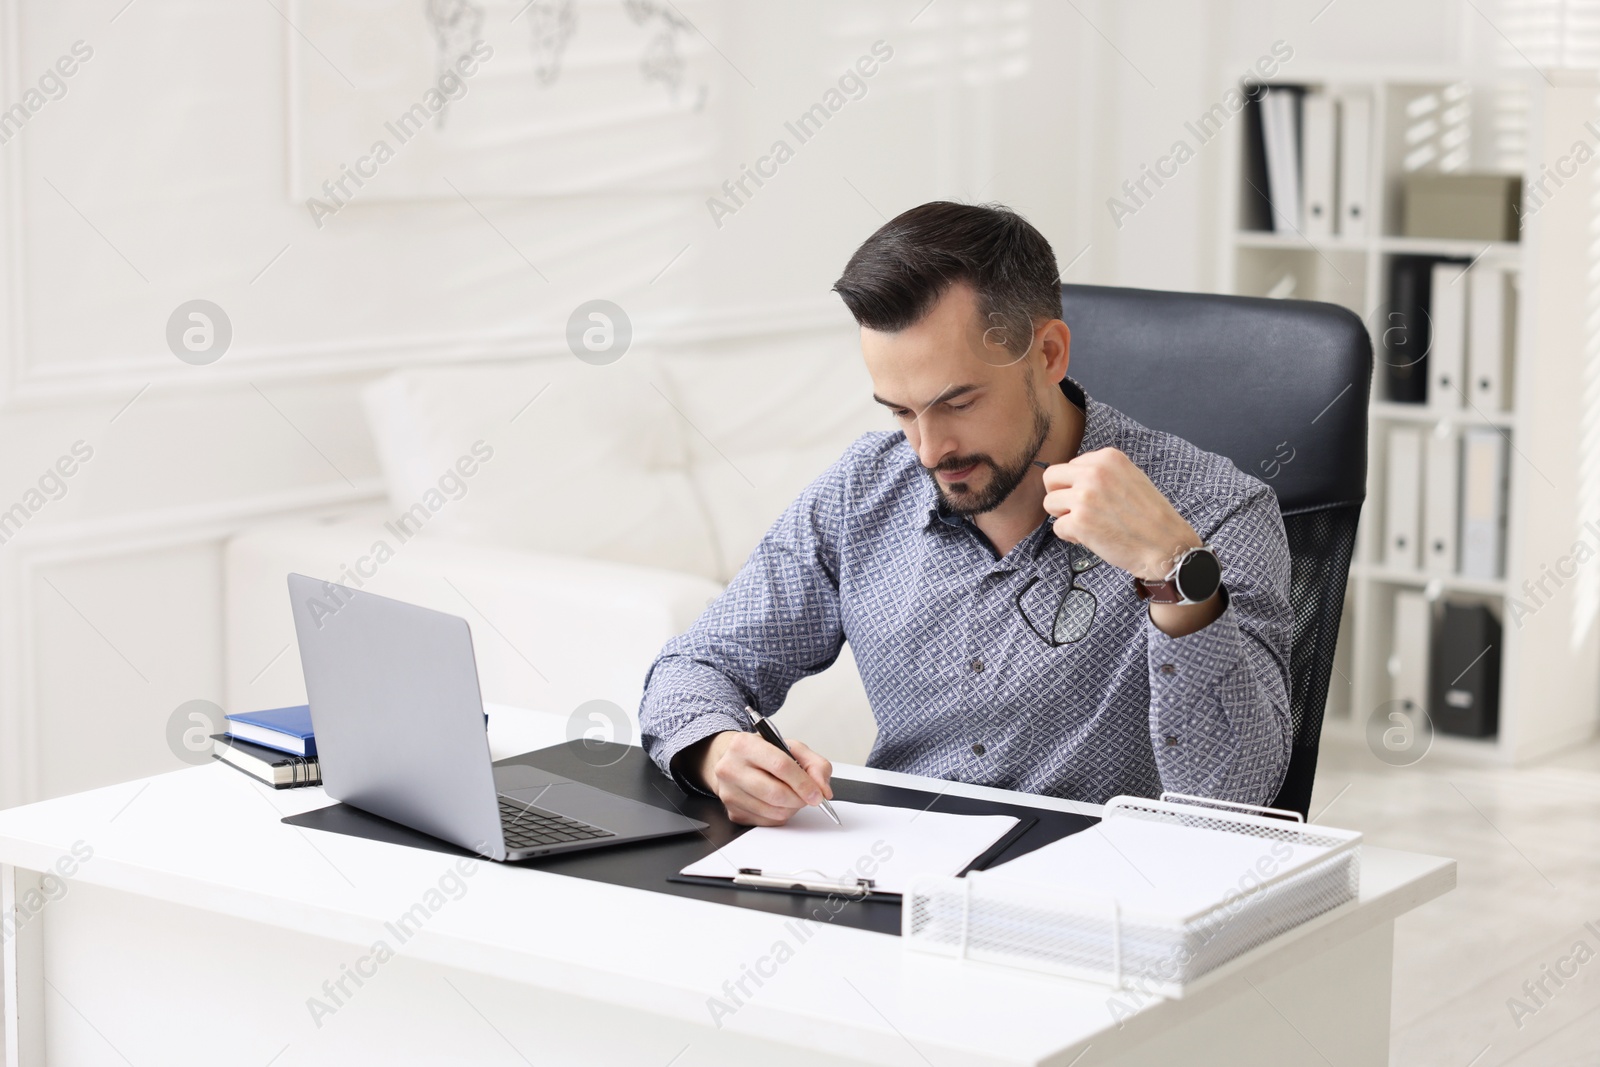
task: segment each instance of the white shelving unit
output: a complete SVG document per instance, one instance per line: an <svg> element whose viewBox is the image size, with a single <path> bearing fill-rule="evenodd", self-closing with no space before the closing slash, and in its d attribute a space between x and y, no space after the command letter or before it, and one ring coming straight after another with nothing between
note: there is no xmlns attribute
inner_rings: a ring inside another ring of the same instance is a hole
<svg viewBox="0 0 1600 1067"><path fill-rule="evenodd" d="M1368 718L1390 699L1393 598L1401 588L1487 604L1502 623L1500 716L1498 736L1480 740L1435 735L1434 750L1474 761L1526 763L1593 736L1600 726L1600 610L1571 581L1519 623L1508 609L1512 597L1531 604L1523 589L1585 539L1600 553L1600 535L1585 534L1583 520L1600 511L1584 469L1582 428L1589 427L1591 451L1600 448L1600 158L1589 164L1526 219L1519 242L1485 242L1399 236L1401 176L1412 166L1438 169L1441 152L1418 166L1427 140L1445 137L1444 112L1488 88L1463 69L1338 68L1286 71L1279 81L1337 92L1357 89L1371 94L1373 117L1368 236L1316 239L1242 229L1244 114L1227 126L1221 277L1228 292L1325 300L1351 308L1373 329L1387 294L1388 268L1395 255L1447 256L1510 272L1517 292L1511 411L1481 412L1465 407L1450 411L1384 400L1381 351L1375 336L1368 487L1352 569L1324 730L1364 736ZM1387 429L1393 425L1493 426L1511 441L1505 577L1493 581L1386 567L1380 559ZM1526 157L1522 167L1525 189L1578 141L1598 147L1583 122L1600 112L1600 81L1591 76L1523 74L1528 103ZM1457 147L1468 133L1469 165L1458 169L1491 170L1485 149L1470 143L1470 124L1439 143ZM1600 557L1586 562L1600 583Z"/></svg>

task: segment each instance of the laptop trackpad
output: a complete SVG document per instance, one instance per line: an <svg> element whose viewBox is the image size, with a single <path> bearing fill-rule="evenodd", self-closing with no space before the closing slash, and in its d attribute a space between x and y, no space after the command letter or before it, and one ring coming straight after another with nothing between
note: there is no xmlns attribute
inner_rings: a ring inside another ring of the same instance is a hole
<svg viewBox="0 0 1600 1067"><path fill-rule="evenodd" d="M509 764L492 768L496 792L509 794L526 802L532 802L535 793L548 786L572 782L567 777L524 764Z"/></svg>

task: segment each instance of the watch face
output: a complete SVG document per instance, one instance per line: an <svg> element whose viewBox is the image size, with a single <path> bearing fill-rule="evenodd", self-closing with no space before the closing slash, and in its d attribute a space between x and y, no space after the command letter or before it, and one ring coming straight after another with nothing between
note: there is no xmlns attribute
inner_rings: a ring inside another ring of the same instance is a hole
<svg viewBox="0 0 1600 1067"><path fill-rule="evenodd" d="M1188 601L1203 601L1209 599L1219 587L1221 575L1220 566L1214 554L1208 550L1198 550L1188 553L1175 576L1181 598Z"/></svg>

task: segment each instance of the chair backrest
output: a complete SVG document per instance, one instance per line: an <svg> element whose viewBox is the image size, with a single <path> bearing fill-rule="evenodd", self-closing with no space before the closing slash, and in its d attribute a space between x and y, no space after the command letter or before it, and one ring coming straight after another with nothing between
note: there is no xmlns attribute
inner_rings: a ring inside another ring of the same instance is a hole
<svg viewBox="0 0 1600 1067"><path fill-rule="evenodd" d="M1294 626L1290 671L1290 697L1294 736L1291 764L1274 806L1308 813L1322 721L1359 513L1365 496L1367 457L1367 409L1372 369L1372 342L1360 318L1345 308L1327 303L1063 284L1062 317L1071 331L1070 373L1089 393L1149 427L1169 432L1229 459L1276 490L1292 557L1291 592Z"/></svg>

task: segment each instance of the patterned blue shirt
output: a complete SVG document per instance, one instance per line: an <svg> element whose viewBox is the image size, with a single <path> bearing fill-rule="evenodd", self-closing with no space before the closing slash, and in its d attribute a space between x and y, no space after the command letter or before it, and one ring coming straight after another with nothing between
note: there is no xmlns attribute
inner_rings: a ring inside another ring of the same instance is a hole
<svg viewBox="0 0 1600 1067"><path fill-rule="evenodd" d="M976 525L940 509L937 491L901 431L865 434L801 494L767 532L737 576L685 634L669 640L647 676L640 716L643 747L665 772L679 750L716 732L749 728L740 710L746 702L768 715L779 709L794 682L830 666L849 641L879 729L869 766L1098 803L1118 794L1154 796L1164 789L1254 804L1271 802L1288 766L1292 732L1287 693L1292 622L1289 551L1275 494L1226 459L1154 430L1089 397L1069 377L1061 388L1086 414L1080 452L1116 447L1141 468L1220 558L1227 606L1220 617L1194 634L1172 638L1154 626L1127 573L1054 536L1049 518L1001 559Z"/></svg>

